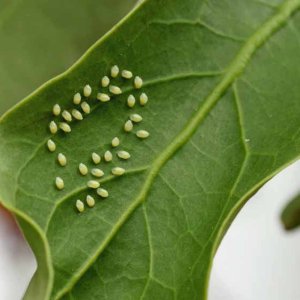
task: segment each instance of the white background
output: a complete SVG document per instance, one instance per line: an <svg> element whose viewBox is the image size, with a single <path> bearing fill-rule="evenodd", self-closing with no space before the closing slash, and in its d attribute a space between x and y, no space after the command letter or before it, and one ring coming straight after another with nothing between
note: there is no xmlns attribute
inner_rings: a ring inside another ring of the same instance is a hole
<svg viewBox="0 0 300 300"><path fill-rule="evenodd" d="M284 171L269 182L247 203L233 223L225 237L218 251L215 259L210 283L209 300L300 300L300 229L288 234L283 230L279 220L279 216L282 208L292 196L300 192L300 161ZM20 300L35 269L35 260L28 246L16 232L14 226L7 218L4 213L0 211L0 300Z"/></svg>

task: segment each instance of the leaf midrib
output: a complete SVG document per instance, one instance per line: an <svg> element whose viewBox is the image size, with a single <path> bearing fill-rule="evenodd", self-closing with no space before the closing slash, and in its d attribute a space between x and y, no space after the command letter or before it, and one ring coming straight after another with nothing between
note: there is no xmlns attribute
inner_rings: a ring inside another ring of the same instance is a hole
<svg viewBox="0 0 300 300"><path fill-rule="evenodd" d="M185 145L216 104L221 97L232 84L245 69L250 59L259 47L276 31L282 26L285 22L300 6L300 0L288 0L279 7L277 12L260 27L245 43L232 62L221 80L205 100L196 113L177 136L165 150L155 159L139 195L136 198L121 217L99 248L97 252L78 270L66 286L55 294L53 298L57 300L73 288L76 283L102 252L122 226L139 205L145 201L153 182L160 170L167 162L181 147Z"/></svg>

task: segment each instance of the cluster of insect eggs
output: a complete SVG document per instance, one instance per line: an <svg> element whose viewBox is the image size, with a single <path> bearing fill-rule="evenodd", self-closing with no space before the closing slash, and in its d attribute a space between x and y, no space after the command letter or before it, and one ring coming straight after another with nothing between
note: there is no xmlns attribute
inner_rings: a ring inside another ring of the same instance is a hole
<svg viewBox="0 0 300 300"><path fill-rule="evenodd" d="M87 187L91 189L96 190L97 194L102 198L107 198L109 195L108 191L100 187L101 183L96 180L88 180L87 183ZM91 174L96 178L100 178L104 176L104 171L101 169L96 167L91 170ZM79 171L81 175L86 176L89 172L89 168L83 163L79 163ZM125 173L125 169L120 167L113 167L111 173L116 176L120 176ZM118 157L124 159L130 159L130 154L126 151L122 150L117 152ZM86 204L90 207L94 207L95 203L95 199L89 194L86 198ZM78 199L76 202L76 207L79 212L83 212L85 208L84 202ZM100 164L101 160L101 156L94 152L92 155L92 160L95 165ZM105 161L108 162L112 161L113 155L108 149L103 156ZM111 141L112 147L116 147L120 145L120 141L118 137L114 137Z"/></svg>
<svg viewBox="0 0 300 300"><path fill-rule="evenodd" d="M73 97L73 104L81 107L82 112L76 108L74 108L70 111L62 109L59 104L54 104L52 111L55 117L61 116L63 120L57 124L53 119L49 125L49 129L52 135L57 133L59 129L66 133L71 133L71 128L70 123L74 120L81 121L84 119L83 115L91 113L91 108L87 101L82 101L82 96L80 93L76 93ZM97 93L97 99L101 102L108 102L111 100L111 96L122 94L122 90L120 87L111 84L111 80L107 75L101 78L101 87L107 87L111 95L101 92ZM125 132L132 132L135 123L139 123L143 120L142 116L138 114L131 114L123 127ZM124 79L129 79L133 78L133 73L128 70L124 70L120 71L119 67L116 65L111 68L110 74L111 78L115 78L121 75ZM103 198L108 198L108 192L104 189L100 188L100 183L94 179L87 182L87 186L93 189L97 189L97 194ZM58 153L57 160L60 166L65 167L67 164L67 157L62 153ZM135 76L133 80L134 89L139 89L143 86L143 81L141 77ZM130 153L124 150L122 150L117 152L117 156L121 159L127 160L131 157ZM119 177L125 173L125 169L120 167L114 167L111 171L112 174ZM145 130L138 130L135 135L141 139L149 138L149 132ZM91 86L87 84L83 89L83 95L86 99L91 96L92 92ZM136 99L133 95L129 95L127 99L127 106L132 109L136 103ZM90 173L95 177L100 177L104 176L104 172L101 169L93 168ZM80 162L79 169L80 174L84 176L89 173L88 167L84 164ZM60 177L56 177L55 183L58 190L64 189L64 180ZM148 97L145 93L141 93L139 99L140 106L145 106L148 101ZM51 138L47 142L47 146L50 152L55 152L57 147L55 143ZM104 160L108 162L112 161L113 157L112 153L108 149L104 154ZM89 207L93 207L95 204L95 200L91 195L87 195L86 202ZM95 164L99 164L102 158L96 153L92 153L92 159ZM77 200L76 205L79 212L83 212L85 205L81 200ZM120 146L120 141L118 137L114 137L111 143L113 148Z"/></svg>

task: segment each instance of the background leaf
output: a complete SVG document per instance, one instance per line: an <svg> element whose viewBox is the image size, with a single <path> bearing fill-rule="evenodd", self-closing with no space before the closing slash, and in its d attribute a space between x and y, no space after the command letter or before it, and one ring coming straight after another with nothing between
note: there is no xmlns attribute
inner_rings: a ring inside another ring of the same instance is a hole
<svg viewBox="0 0 300 300"><path fill-rule="evenodd" d="M0 53L0 80L1 84L0 93L0 114L4 113L10 107L40 85L46 80L60 73L76 61L84 51L128 12L135 5L135 0L102 0L96 1L92 0L56 1L10 0L5 0L0 2L0 38L1 42Z"/></svg>
<svg viewBox="0 0 300 300"><path fill-rule="evenodd" d="M213 255L231 220L249 197L277 172L298 158L300 145L299 126L299 52L300 0L262 2L245 0L211 1L147 0L112 32L94 46L72 69L43 86L2 119L0 126L0 137L4 141L0 146L0 194L4 204L18 215L23 229L37 255L40 267L28 291L27 298L38 292L45 299L51 291L51 299L154 299L205 299L208 276ZM76 199L83 199L91 191L86 188L86 180L76 172L79 162L85 162L91 167L90 155L94 150L102 154L110 148L110 141L117 134L121 139L121 145L133 155L129 161L121 162L115 157L112 163L100 163L107 175L113 165L125 166L127 173L122 177L107 176L100 182L111 194L104 202L98 199L95 208L78 215L74 207ZM119 78L113 81L122 87L124 93L105 104L96 101L100 78L115 64L143 77L145 83L143 89L149 96L149 104L144 108L138 105L132 110L144 116L143 122L135 127L149 130L151 137L144 141L123 132L122 127L131 110L124 104L129 93L139 96L140 92L132 88L132 84ZM74 93L82 89L87 82L93 87L91 102L93 112L81 122L72 123L72 132L68 135L60 133L53 138L59 147L56 154L49 154L45 145L50 136L47 126L52 119L51 110L55 102L70 110ZM54 161L59 150L68 156L69 166L63 169ZM64 177L66 184L65 190L59 193L53 186L55 176Z"/></svg>
<svg viewBox="0 0 300 300"><path fill-rule="evenodd" d="M300 224L300 195L298 195L292 199L287 205L284 209L281 216L282 221L285 228L285 229L290 230L297 228Z"/></svg>

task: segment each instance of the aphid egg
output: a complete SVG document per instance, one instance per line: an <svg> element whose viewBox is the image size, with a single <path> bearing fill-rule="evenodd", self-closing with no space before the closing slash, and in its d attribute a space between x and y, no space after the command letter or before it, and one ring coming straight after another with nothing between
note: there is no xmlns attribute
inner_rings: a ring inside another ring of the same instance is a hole
<svg viewBox="0 0 300 300"><path fill-rule="evenodd" d="M133 107L134 107L136 101L134 96L133 95L129 95L127 99L127 103L128 107L132 108Z"/></svg>
<svg viewBox="0 0 300 300"><path fill-rule="evenodd" d="M66 133L67 133L71 132L71 128L70 125L64 122L63 122L59 123L59 125L60 129L64 131Z"/></svg>
<svg viewBox="0 0 300 300"><path fill-rule="evenodd" d="M128 132L132 131L133 127L133 124L131 120L129 120L125 122L124 126L124 130L127 132Z"/></svg>
<svg viewBox="0 0 300 300"><path fill-rule="evenodd" d="M145 105L147 104L148 100L148 96L144 93L143 92L140 96L140 105L144 106Z"/></svg>
<svg viewBox="0 0 300 300"><path fill-rule="evenodd" d="M111 69L111 77L115 78L116 77L118 76L119 72L119 67L116 65L114 65Z"/></svg>
<svg viewBox="0 0 300 300"><path fill-rule="evenodd" d="M56 149L56 145L50 138L47 143L48 148L50 152L54 152Z"/></svg>
<svg viewBox="0 0 300 300"><path fill-rule="evenodd" d="M103 87L107 87L109 85L110 81L111 80L107 77L109 76L104 76L101 81L102 88Z"/></svg>
<svg viewBox="0 0 300 300"><path fill-rule="evenodd" d="M136 132L136 136L139 138L144 139L149 137L150 133L148 131L144 130L140 130Z"/></svg>
<svg viewBox="0 0 300 300"><path fill-rule="evenodd" d="M110 101L110 96L108 94L102 93L98 93L97 95L97 99L102 102L106 102Z"/></svg>
<svg viewBox="0 0 300 300"><path fill-rule="evenodd" d="M76 202L76 206L77 210L81 213L84 211L85 207L84 203L80 200L77 200Z"/></svg>
<svg viewBox="0 0 300 300"><path fill-rule="evenodd" d="M85 97L89 97L91 95L92 91L92 89L90 85L86 85L84 88L83 93Z"/></svg>
<svg viewBox="0 0 300 300"><path fill-rule="evenodd" d="M61 166L66 166L67 162L67 159L65 155L61 153L59 153L58 156L58 161Z"/></svg>
<svg viewBox="0 0 300 300"><path fill-rule="evenodd" d="M79 165L79 172L84 176L88 174L88 168L85 164L81 163Z"/></svg>
<svg viewBox="0 0 300 300"><path fill-rule="evenodd" d="M134 78L134 86L136 89L140 89L142 87L143 83L143 81L141 77L137 76Z"/></svg>
<svg viewBox="0 0 300 300"><path fill-rule="evenodd" d="M89 188L96 189L100 187L100 183L99 182L94 180L91 180L87 182L87 185Z"/></svg>
<svg viewBox="0 0 300 300"><path fill-rule="evenodd" d="M133 76L132 72L127 70L123 70L121 75L122 75L123 78L128 79L132 78Z"/></svg>
<svg viewBox="0 0 300 300"><path fill-rule="evenodd" d="M112 146L112 147L116 147L120 145L120 141L118 137L114 137L112 140L112 144L111 142Z"/></svg>
<svg viewBox="0 0 300 300"><path fill-rule="evenodd" d="M58 130L57 125L54 121L51 121L49 125L49 129L52 134L55 134L57 131Z"/></svg>
<svg viewBox="0 0 300 300"><path fill-rule="evenodd" d="M68 122L71 122L72 120L72 116L68 111L64 110L62 113L62 117Z"/></svg>
<svg viewBox="0 0 300 300"><path fill-rule="evenodd" d="M107 198L109 195L108 191L102 188L98 188L97 190L97 194L101 197L103 198Z"/></svg>
<svg viewBox="0 0 300 300"><path fill-rule="evenodd" d="M131 157L130 153L126 151L122 150L123 151L118 151L117 154L119 158L127 160L128 159Z"/></svg>
<svg viewBox="0 0 300 300"><path fill-rule="evenodd" d="M94 207L95 203L95 200L92 196L88 195L87 194L86 201L87 205L90 207Z"/></svg>
<svg viewBox="0 0 300 300"><path fill-rule="evenodd" d="M143 118L142 117L141 115L137 114L131 114L130 117L131 121L135 122L136 123L141 122Z"/></svg>
<svg viewBox="0 0 300 300"><path fill-rule="evenodd" d="M120 87L112 85L110 85L109 88L109 90L112 94L117 95L121 94L122 93L122 89L121 91Z"/></svg>
<svg viewBox="0 0 300 300"><path fill-rule="evenodd" d="M81 105L81 107L84 113L89 114L90 112L90 106L87 102L83 102Z"/></svg>
<svg viewBox="0 0 300 300"><path fill-rule="evenodd" d="M83 117L81 112L76 109L73 109L72 112L73 117L77 120L83 120Z"/></svg>
<svg viewBox="0 0 300 300"><path fill-rule="evenodd" d="M108 150L107 150L104 155L104 158L106 162L108 162L112 161L112 157L113 157L111 152Z"/></svg>
<svg viewBox="0 0 300 300"><path fill-rule="evenodd" d="M125 169L120 167L116 167L111 170L113 171L111 171L113 175L120 176L124 174L125 173Z"/></svg>
<svg viewBox="0 0 300 300"><path fill-rule="evenodd" d="M81 94L80 93L76 93L73 98L73 103L77 105L79 105L81 102Z"/></svg>
<svg viewBox="0 0 300 300"><path fill-rule="evenodd" d="M96 177L100 177L104 176L104 173L101 169L95 168L94 169L93 168L91 172L92 174L92 175Z"/></svg>
<svg viewBox="0 0 300 300"><path fill-rule="evenodd" d="M53 113L56 117L57 116L61 113L61 108L59 104L55 104L53 107Z"/></svg>
<svg viewBox="0 0 300 300"><path fill-rule="evenodd" d="M101 162L101 158L98 154L94 152L93 154L92 152L92 159L95 164L99 164Z"/></svg>
<svg viewBox="0 0 300 300"><path fill-rule="evenodd" d="M55 183L58 190L60 190L64 189L64 182L62 178L58 177L56 177Z"/></svg>

